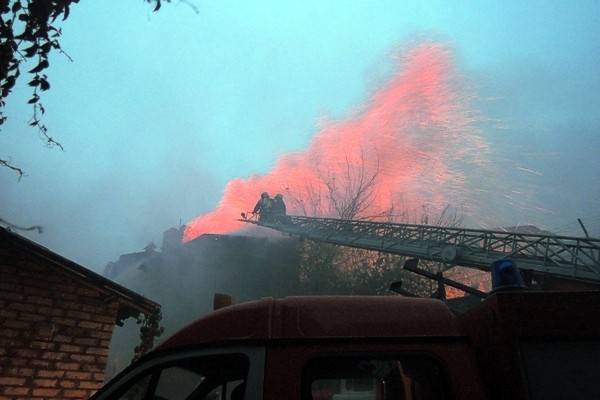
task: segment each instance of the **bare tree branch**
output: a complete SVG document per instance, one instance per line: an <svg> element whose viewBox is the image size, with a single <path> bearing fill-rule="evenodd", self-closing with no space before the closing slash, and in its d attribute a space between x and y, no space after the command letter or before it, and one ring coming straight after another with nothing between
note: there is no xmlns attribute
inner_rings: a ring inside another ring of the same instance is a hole
<svg viewBox="0 0 600 400"><path fill-rule="evenodd" d="M382 172L378 156L369 166L365 154L361 151L359 160L352 162L349 157L344 157L343 165L338 165L328 170L317 168L318 183L307 183L302 194L306 196L305 200L294 199L296 205L305 215L320 216L322 211L328 216L350 220L379 220L397 223L418 221L422 224L429 224L432 219L439 226L457 226L461 224L464 212L456 212L449 204L438 214L432 217L428 204L422 204L420 209L409 211L404 204L402 196L391 202L390 207L382 211L374 207L382 189L380 180ZM333 246L329 244L305 240L302 244L301 279L310 293L327 294L389 294L388 287L392 281L402 279L404 288L417 295L429 297L437 290L437 284L429 279L411 273L403 269L404 257L360 249ZM449 268L447 264L422 262L422 267L434 273L440 273Z"/></svg>
<svg viewBox="0 0 600 400"><path fill-rule="evenodd" d="M24 173L22 169L14 166L11 163L9 159L8 161L0 158L0 166L6 167L12 170L17 172L19 175L18 181L19 180L24 176Z"/></svg>
<svg viewBox="0 0 600 400"><path fill-rule="evenodd" d="M37 130L38 134L46 146L63 148L61 144L48 134L48 129L42 121L45 111L41 101L41 93L50 89L49 77L44 73L49 67L49 55L54 49L73 61L62 49L59 40L62 33L61 28L57 28L56 23L57 19L66 20L70 14L70 8L80 0L0 0L0 127L8 118L4 113L7 98L13 90L18 79L22 79L21 67L29 61L36 65L24 74L32 79L27 83L32 89L32 96L27 102L33 109L32 117L28 125ZM19 179L24 175L21 169L12 165L9 161L0 160L0 167L7 167L19 173ZM163 3L172 0L143 0L147 3L154 4L154 11L158 11ZM198 11L188 0L180 0L185 4Z"/></svg>

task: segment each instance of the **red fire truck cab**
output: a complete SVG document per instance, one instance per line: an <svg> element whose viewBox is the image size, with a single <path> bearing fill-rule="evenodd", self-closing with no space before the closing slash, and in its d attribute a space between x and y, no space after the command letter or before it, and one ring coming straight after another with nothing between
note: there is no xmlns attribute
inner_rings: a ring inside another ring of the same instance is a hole
<svg viewBox="0 0 600 400"><path fill-rule="evenodd" d="M267 299L221 308L181 330L116 377L95 395L94 399L216 399L314 400L465 399L600 399L600 292L501 292L493 295L468 312L457 316L440 300L407 297L326 296Z"/></svg>

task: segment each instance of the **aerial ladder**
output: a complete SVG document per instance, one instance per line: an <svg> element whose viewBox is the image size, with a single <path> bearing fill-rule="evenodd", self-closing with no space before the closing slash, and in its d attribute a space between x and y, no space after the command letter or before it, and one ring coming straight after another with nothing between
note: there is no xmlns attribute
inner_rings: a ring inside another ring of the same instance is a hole
<svg viewBox="0 0 600 400"><path fill-rule="evenodd" d="M457 266L467 267L489 272L494 261L510 257L529 280L562 279L584 287L600 288L600 238L562 236L550 234L535 234L454 227L338 219L297 216L283 216L273 221L260 221L242 214L240 221L276 230L310 240L410 257L404 265L404 269L437 281L441 285L446 284L476 296L485 297L486 293L444 277L441 273L435 274L417 266L419 259L444 263L450 268Z"/></svg>

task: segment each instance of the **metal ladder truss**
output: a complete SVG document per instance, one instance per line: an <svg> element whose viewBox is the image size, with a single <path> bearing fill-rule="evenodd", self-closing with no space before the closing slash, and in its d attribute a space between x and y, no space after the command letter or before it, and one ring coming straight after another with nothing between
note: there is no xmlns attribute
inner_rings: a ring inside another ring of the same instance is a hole
<svg viewBox="0 0 600 400"><path fill-rule="evenodd" d="M600 239L549 235L539 235L499 231L436 226L322 218L295 216L284 216L280 221L270 222L241 219L240 221L274 229L311 240L417 258L489 271L492 261L503 258L512 258L522 270L529 269L545 274L600 283Z"/></svg>

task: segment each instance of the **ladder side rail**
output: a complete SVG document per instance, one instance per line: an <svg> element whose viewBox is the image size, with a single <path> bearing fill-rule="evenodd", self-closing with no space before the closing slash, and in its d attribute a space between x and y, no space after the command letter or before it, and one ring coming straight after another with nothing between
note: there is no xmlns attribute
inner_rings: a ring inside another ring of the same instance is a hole
<svg viewBox="0 0 600 400"><path fill-rule="evenodd" d="M584 270L599 273L598 266L594 265L594 261L590 254L586 252L581 240L567 237L563 237L545 236L543 241L532 243L535 248L535 252L531 252L533 257L539 257L538 254L543 254L543 260L545 265L552 266L564 267L564 265L570 265L576 270L583 268ZM531 253L526 246L519 250L524 253Z"/></svg>
<svg viewBox="0 0 600 400"><path fill-rule="evenodd" d="M550 255L550 259L555 262L562 262L572 266L576 271L579 267L583 267L585 270L592 271L598 274L599 272L597 263L595 266L593 260L586 256L586 253L581 251L582 249L578 240L575 244L562 243L559 239L555 242L549 244L548 249Z"/></svg>
<svg viewBox="0 0 600 400"><path fill-rule="evenodd" d="M592 265L594 265L597 271L600 273L600 241L592 242L588 239L580 239L578 243L581 243L582 250L590 260Z"/></svg>
<svg viewBox="0 0 600 400"><path fill-rule="evenodd" d="M441 246L450 245L458 246L467 258L466 263L477 264L495 258L512 256L517 258L539 270L570 271L575 276L580 271L597 275L596 279L600 279L600 239L580 238L551 235L538 235L449 227L369 221L348 221L330 218L295 217L291 216L289 221L294 230L287 226L274 228L282 231L309 236L314 240L324 240L343 245L347 243L352 247L366 246L370 250L390 252L401 254L411 247L421 247L420 251L412 250L411 254L415 253L422 257L436 260ZM321 235L307 233L308 230L321 231ZM346 239L333 236L347 235ZM376 239L377 244L369 243Z"/></svg>
<svg viewBox="0 0 600 400"><path fill-rule="evenodd" d="M595 272L600 275L600 241L595 242L597 243L592 242L588 239L582 239L580 238L576 240L577 251L576 249L577 259L582 261L587 267Z"/></svg>

